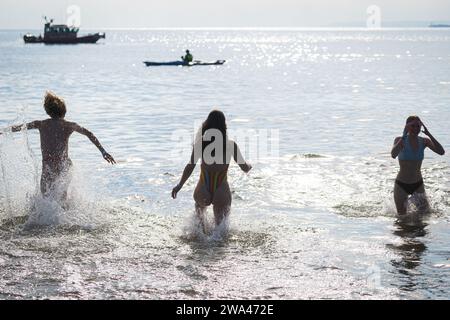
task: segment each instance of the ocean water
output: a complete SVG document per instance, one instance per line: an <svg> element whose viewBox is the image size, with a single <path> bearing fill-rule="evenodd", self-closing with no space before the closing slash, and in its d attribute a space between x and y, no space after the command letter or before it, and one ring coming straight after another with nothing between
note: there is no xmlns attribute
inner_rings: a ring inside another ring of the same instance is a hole
<svg viewBox="0 0 450 320"><path fill-rule="evenodd" d="M67 209L40 198L36 191L39 183L41 158L37 131L0 135L0 298L125 299L450 299L450 192L449 171L450 31L425 29L347 30L176 30L152 29L148 30L104 30L107 38L94 45L45 46L24 44L20 36L31 30L0 31L0 128L46 117L42 104L45 91L50 89L67 100L68 118L91 130L119 164L108 165L87 138L74 134L70 142L70 155L75 165ZM185 136L192 135L213 107L225 111L230 135L263 138L267 130L278 152L262 157L244 148L246 141L237 139L254 169L247 175L234 164L228 170L233 200L228 224L203 235L196 226L192 194L199 175L198 166L175 201L169 196L189 158L181 150L190 148ZM426 149L422 172L433 213L425 217L409 216L400 222L395 215L392 190L399 163L389 157L393 139L402 133L405 118L417 113L448 152L440 157ZM223 66L174 67L145 67L142 61L176 61L188 47L197 60L228 60Z"/></svg>

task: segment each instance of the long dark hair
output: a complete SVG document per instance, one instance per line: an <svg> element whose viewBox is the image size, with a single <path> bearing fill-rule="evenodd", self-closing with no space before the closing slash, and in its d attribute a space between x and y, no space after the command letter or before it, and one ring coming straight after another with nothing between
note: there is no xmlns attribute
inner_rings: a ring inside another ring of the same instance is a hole
<svg viewBox="0 0 450 320"><path fill-rule="evenodd" d="M417 120L419 121L420 119L419 117L415 115L413 115L409 116L406 120L406 124L408 124L410 122Z"/></svg>
<svg viewBox="0 0 450 320"><path fill-rule="evenodd" d="M219 130L222 134L223 141L223 145L224 161L225 159L226 150L227 134L227 128L225 116L223 112L219 110L214 110L209 113L207 118L202 125L202 155L205 148L211 143L215 141L215 137L210 141L206 141L203 139L205 132L209 129L215 129Z"/></svg>

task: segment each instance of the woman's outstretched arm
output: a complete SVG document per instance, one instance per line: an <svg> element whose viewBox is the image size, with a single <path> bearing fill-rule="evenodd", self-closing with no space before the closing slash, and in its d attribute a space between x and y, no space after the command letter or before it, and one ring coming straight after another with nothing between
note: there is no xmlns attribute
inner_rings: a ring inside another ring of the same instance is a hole
<svg viewBox="0 0 450 320"><path fill-rule="evenodd" d="M105 150L102 146L99 141L93 133L75 123L71 123L72 127L74 131L86 136L99 150L102 154L103 158L109 163L114 164L116 163L113 157L108 153Z"/></svg>
<svg viewBox="0 0 450 320"><path fill-rule="evenodd" d="M240 149L235 141L234 143L233 141L234 146L234 150L233 155L235 161L243 171L247 173L251 170L252 166L246 162L241 153Z"/></svg>
<svg viewBox="0 0 450 320"><path fill-rule="evenodd" d="M175 199L177 195L177 194L181 189L192 173L195 168L196 164L199 159L199 155L195 152L196 150L195 145L194 147L190 158L190 162L184 168L182 176L178 185L173 188L172 193L172 198Z"/></svg>
<svg viewBox="0 0 450 320"><path fill-rule="evenodd" d="M6 130L12 129L10 130L13 132L17 132L22 131L25 127L27 130L34 129L39 129L41 124L41 121L35 120L37 121L30 122L25 124L17 125L6 128ZM1 131L0 134L2 134Z"/></svg>

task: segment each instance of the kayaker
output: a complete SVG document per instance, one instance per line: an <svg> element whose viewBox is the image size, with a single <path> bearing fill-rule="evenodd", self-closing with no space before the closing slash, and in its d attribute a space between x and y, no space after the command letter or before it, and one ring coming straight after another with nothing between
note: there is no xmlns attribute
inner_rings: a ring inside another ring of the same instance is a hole
<svg viewBox="0 0 450 320"><path fill-rule="evenodd" d="M186 50L186 55L181 57L183 61L183 62L187 64L192 62L193 61L193 57L189 50Z"/></svg>

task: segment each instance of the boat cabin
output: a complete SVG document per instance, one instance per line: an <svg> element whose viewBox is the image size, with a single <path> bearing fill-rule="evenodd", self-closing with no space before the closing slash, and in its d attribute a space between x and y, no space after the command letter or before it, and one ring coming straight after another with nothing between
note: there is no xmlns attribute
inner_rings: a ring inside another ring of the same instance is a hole
<svg viewBox="0 0 450 320"><path fill-rule="evenodd" d="M63 40L74 39L74 41L77 37L77 34L79 30L78 28L70 28L66 25L52 25L53 20L50 20L50 22L45 23L44 34L44 41L51 40Z"/></svg>

